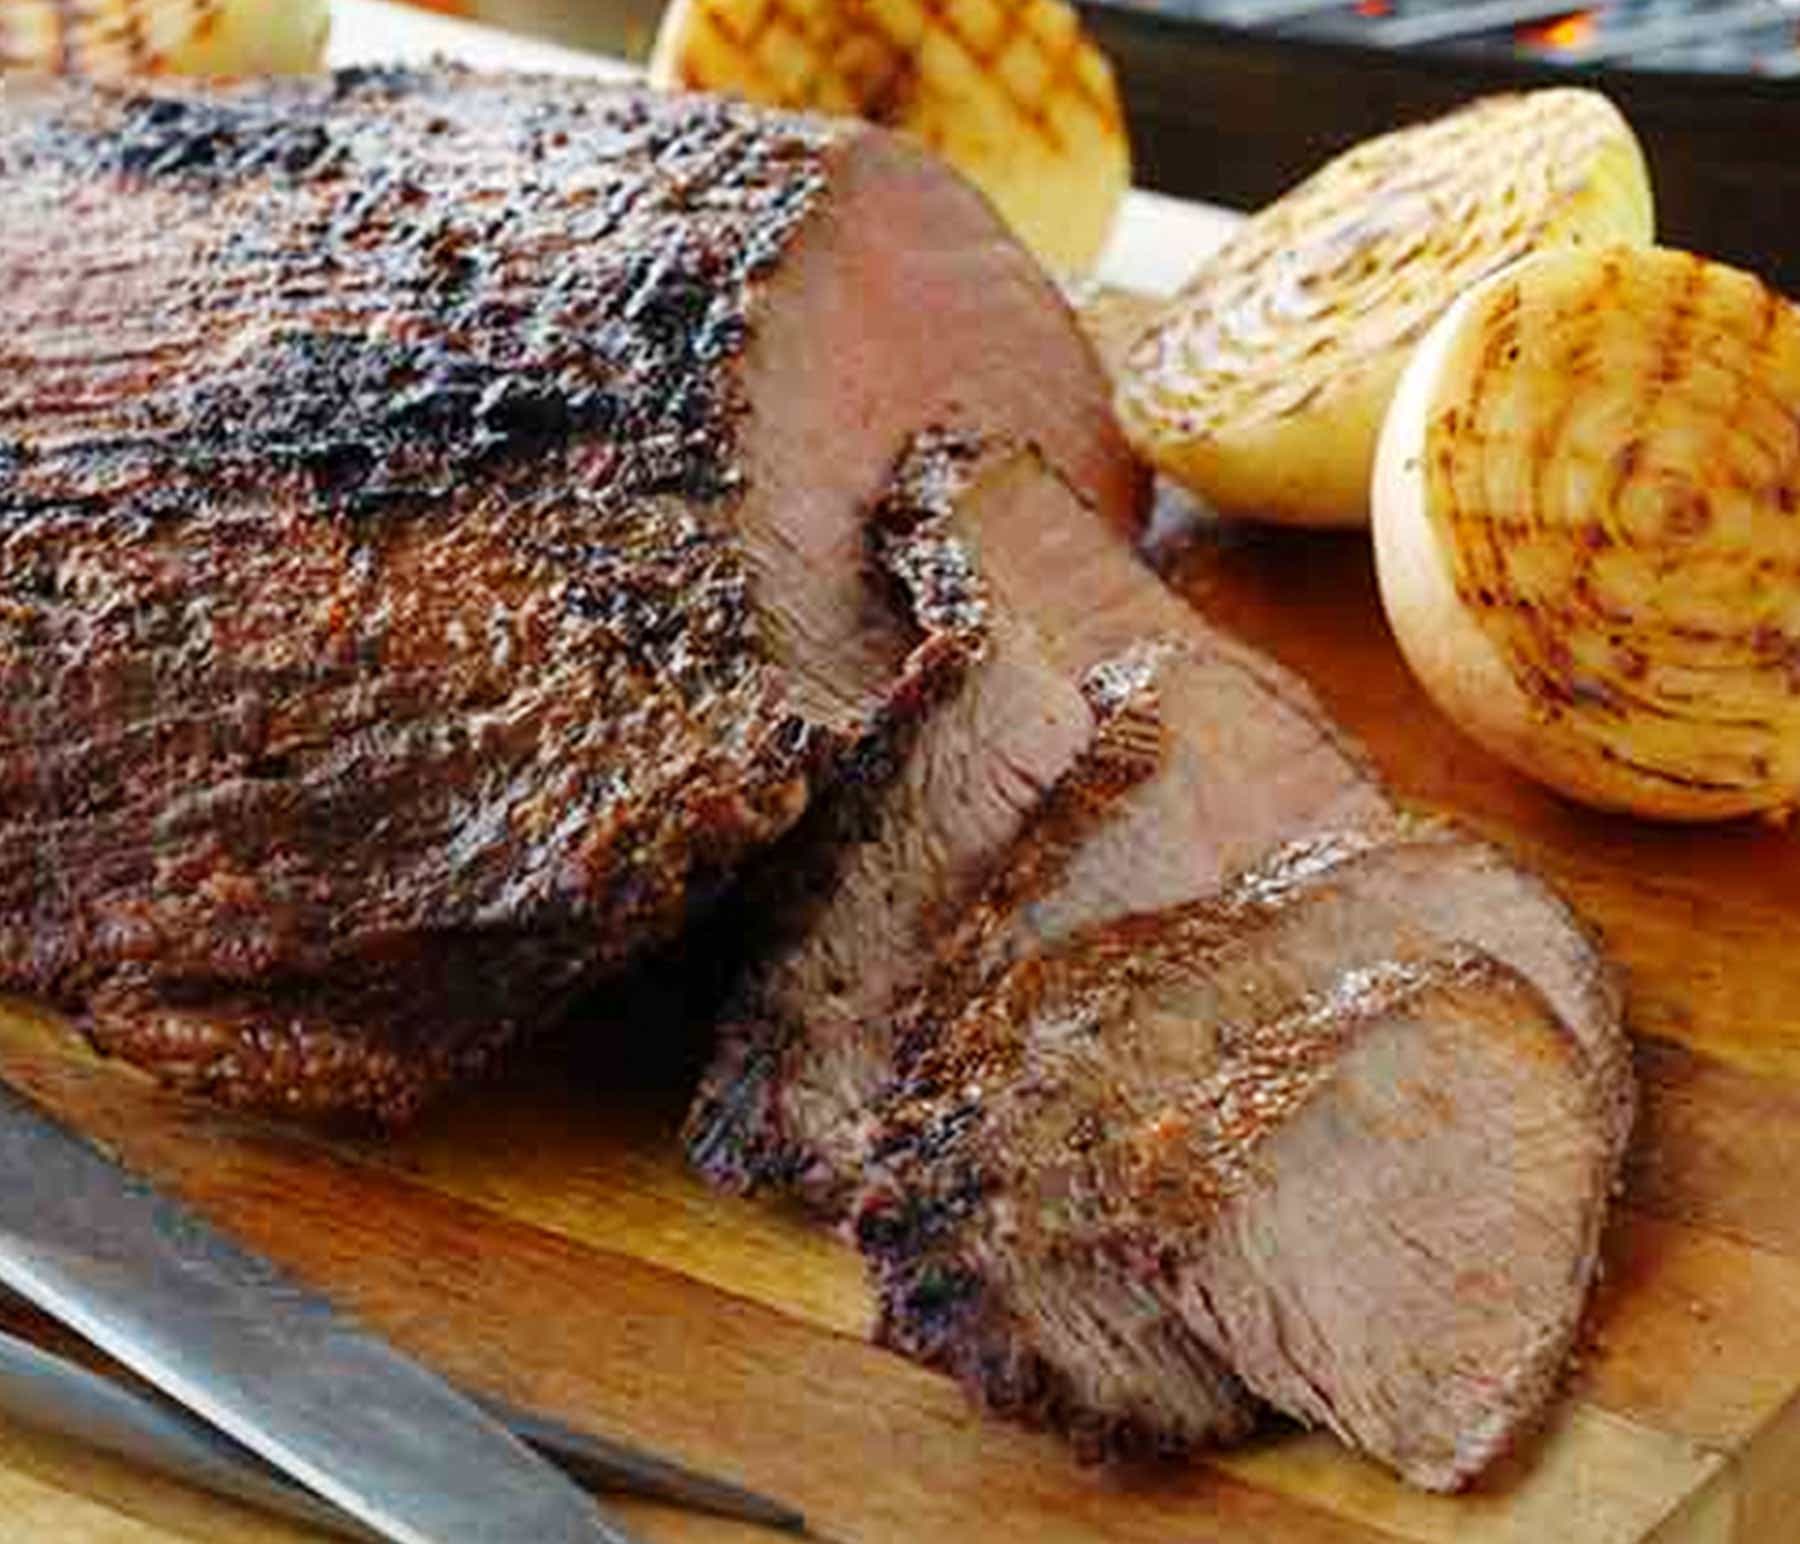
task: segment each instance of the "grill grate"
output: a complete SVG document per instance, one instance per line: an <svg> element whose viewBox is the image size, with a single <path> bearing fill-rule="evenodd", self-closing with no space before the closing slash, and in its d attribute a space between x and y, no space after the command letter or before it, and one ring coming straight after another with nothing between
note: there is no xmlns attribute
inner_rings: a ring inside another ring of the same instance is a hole
<svg viewBox="0 0 1800 1544"><path fill-rule="evenodd" d="M1596 65L1637 70L1751 74L1772 78L1800 78L1800 0L1603 0L1587 9L1561 0L1218 0L1114 0L1128 6L1276 35L1399 50L1445 52L1476 59L1509 56L1554 65Z"/></svg>

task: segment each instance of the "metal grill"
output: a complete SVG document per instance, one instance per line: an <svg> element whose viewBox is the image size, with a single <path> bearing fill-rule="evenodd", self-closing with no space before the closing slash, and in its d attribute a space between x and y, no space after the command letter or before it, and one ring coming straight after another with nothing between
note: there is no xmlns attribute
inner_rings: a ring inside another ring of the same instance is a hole
<svg viewBox="0 0 1800 1544"><path fill-rule="evenodd" d="M1113 0L1121 4L1265 34L1399 50L1454 54L1470 61L1510 58L1551 65L1600 66L1619 69L1800 78L1800 0L1608 0L1584 9L1562 0L1301 0Z"/></svg>

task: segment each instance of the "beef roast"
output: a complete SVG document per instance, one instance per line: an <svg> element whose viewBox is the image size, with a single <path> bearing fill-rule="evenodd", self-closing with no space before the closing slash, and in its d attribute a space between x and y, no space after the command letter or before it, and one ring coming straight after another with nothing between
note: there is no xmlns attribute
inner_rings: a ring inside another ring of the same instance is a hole
<svg viewBox="0 0 1800 1544"><path fill-rule="evenodd" d="M961 1005L919 1004L925 1018L878 1135L857 1231L880 1269L886 1338L960 1372L985 1399L1015 1403L1020 1379L1056 1394L1048 1415L1080 1436L1206 1437L1192 1404L1157 1403L1168 1382L1156 1303L1259 1395L1305 1421L1327 1425L1425 1485L1466 1480L1539 1408L1579 1318L1616 1160L1623 1067L1595 1053L1521 973L1458 940L1463 930L1486 944L1538 903L1484 848L1441 831L1296 846L1207 900L1098 925L1020 959ZM1590 1013L1602 1000L1597 983L1562 958L1542 970ZM1255 1245L1226 1288L1214 1273L1224 1219ZM1284 1189L1310 1184L1315 1209L1334 1196L1337 1232L1285 1209ZM1379 1022L1379 1074L1334 1064ZM1442 885L1447 909L1396 916L1395 898ZM1343 1138L1334 1153L1318 1153L1286 1127L1317 1122ZM1315 1328L1305 1337L1255 1319L1284 1312ZM1438 1064L1465 1037L1466 1073L1448 1078ZM1496 1083L1489 1062L1530 1054L1516 1077ZM1086 1335L1071 1339L1068 1298L1077 1286ZM1228 1134L1238 1146L1217 1174L1208 1155ZM1438 1377L1438 1355L1467 1371L1465 1382ZM1104 1400L1077 1380L1104 1365ZM1294 1143L1320 1172L1284 1168ZM1490 1025L1491 1045L1472 1043L1476 1025Z"/></svg>
<svg viewBox="0 0 1800 1544"><path fill-rule="evenodd" d="M912 750L889 745L798 834L754 908L781 919L746 990L726 1016L720 1047L688 1120L689 1149L701 1169L729 1189L786 1184L829 1211L839 1209L860 1176L862 1115L893 1067L886 1036L896 1004L919 985L945 929L991 881L1020 890L1053 858L1079 871L1072 885L1042 884L1009 913L1054 929L1053 911L1077 897L1110 914L1114 868L1131 877L1131 905L1192 897L1292 834L1381 818L1387 805L1303 686L1270 663L1207 627L1152 578L1034 450L972 433L922 435L898 467L882 510L885 523L960 553L985 594L980 652L959 693L920 726ZM1174 714L1175 733L1142 706L1146 690ZM1134 811L1130 821L1102 822L1096 812L1117 799Z"/></svg>
<svg viewBox="0 0 1800 1544"><path fill-rule="evenodd" d="M858 1233L879 1267L886 1338L984 1385L1000 1371L1002 1401L1017 1401L1019 1388L1077 1392L1075 1430L1188 1436L1199 1389L1167 1404L1166 1315L1278 1409L1333 1430L1420 1485L1448 1489L1476 1474L1541 1409L1576 1329L1612 1174L1604 1121L1577 1042L1534 987L1489 957L1453 947L1425 960L1315 970L1307 921L1226 902L1129 920L1014 967L946 1026L893 1105Z"/></svg>
<svg viewBox="0 0 1800 1544"><path fill-rule="evenodd" d="M1401 817L1300 685L1188 613L1032 452L937 441L920 451L957 469L901 482L937 491L930 518L970 553L1000 610L1070 677L1082 671L1095 714L1088 747L1035 809L1016 812L1009 846L963 851L959 876L901 860L908 830L942 827L939 784L896 767L878 794L886 839L868 850L851 905L828 873L749 992L690 1123L706 1167L737 1183L797 1178L833 1208L860 1187L853 1229L877 1271L887 1341L957 1373L989 1407L1058 1425L1092 1451L1178 1446L1242 1433L1260 1401L1334 1430L1425 1486L1452 1487L1476 1472L1541 1410L1581 1312L1632 1103L1614 983L1566 907L1497 852L1450 829ZM822 1014L810 982L822 958L850 959L891 914L935 940L843 1013ZM965 784L1010 751L964 734Z"/></svg>
<svg viewBox="0 0 1800 1544"><path fill-rule="evenodd" d="M1094 505L1128 523L1140 490L1091 355L1048 283L964 184L882 133L573 81L354 70L308 82L122 87L5 83L0 142L0 981L84 1012L98 1041L171 1076L239 1101L396 1114L670 932L755 849L794 825L820 784L915 715L958 650L898 600L870 563L862 517L912 431L950 417L1041 440Z"/></svg>

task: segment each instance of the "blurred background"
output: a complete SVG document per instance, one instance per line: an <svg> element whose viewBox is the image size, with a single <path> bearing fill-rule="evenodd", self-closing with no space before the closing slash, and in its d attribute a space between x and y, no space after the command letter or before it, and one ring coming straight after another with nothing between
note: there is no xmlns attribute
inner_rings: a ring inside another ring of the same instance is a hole
<svg viewBox="0 0 1800 1544"><path fill-rule="evenodd" d="M1800 77L1800 0L1616 0L1586 8L1572 8L1563 0L1254 0L1105 0L1091 8L1139 10L1282 39L1334 42L1473 61L1508 59L1567 67L1608 64L1652 71L1706 72L1780 80ZM640 55L648 46L660 8L658 0L415 0L433 9L490 21L583 46Z"/></svg>
<svg viewBox="0 0 1800 1544"><path fill-rule="evenodd" d="M1139 184L1246 209L1273 198L1328 156L1368 135L1438 112L1480 92L1566 81L1599 86L1624 109L1646 146L1656 178L1660 229L1666 243L1696 247L1758 271L1800 295L1800 0L1614 0L1588 7L1533 0L1080 0L1080 10L1120 75ZM661 10L660 0L422 0L437 9L635 59L646 55Z"/></svg>
<svg viewBox="0 0 1800 1544"><path fill-rule="evenodd" d="M663 7L662 0L406 0L422 8L524 32L574 46L640 60L647 56Z"/></svg>

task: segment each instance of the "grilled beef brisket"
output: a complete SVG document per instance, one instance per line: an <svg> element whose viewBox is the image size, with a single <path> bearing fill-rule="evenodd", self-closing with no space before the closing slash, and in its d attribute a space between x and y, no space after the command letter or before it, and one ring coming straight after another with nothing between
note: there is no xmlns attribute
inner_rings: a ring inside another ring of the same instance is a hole
<svg viewBox="0 0 1800 1544"><path fill-rule="evenodd" d="M892 1073L884 1026L933 964L935 940L991 879L1018 889L1053 857L1079 871L1070 885L1045 884L1009 916L1049 933L1072 922L1068 907L1114 913L1120 884L1130 890L1124 910L1193 896L1288 836L1381 817L1387 806L1302 687L1263 659L1207 628L1139 566L1123 542L1094 518L1033 452L968 435L924 436L898 469L884 519L965 551L987 594L985 651L967 674L957 711L921 725L912 757L893 748L875 764L888 773L839 790L797 848L765 910L788 919L724 1025L720 1050L688 1122L690 1152L714 1181L740 1190L771 1182L794 1186L830 1211L841 1205L862 1168L861 1124L870 1097ZM1176 736L1143 697L1164 699L1178 682L1175 722L1193 737ZM1095 812L1117 801L1132 818L1104 822ZM1060 779L1053 809L1039 809L1043 790Z"/></svg>
<svg viewBox="0 0 1800 1544"><path fill-rule="evenodd" d="M0 125L0 980L82 1011L96 1039L172 1077L239 1101L396 1115L651 946L771 844L750 904L772 920L688 1123L695 1159L722 1183L791 1187L849 1224L876 1270L887 1340L957 1372L984 1400L1108 1451L1239 1436L1265 1403L1335 1431L1425 1486L1464 1482L1541 1409L1580 1313L1632 1104L1615 996L1584 935L1545 890L1481 843L1405 819L1297 681L1203 623L1138 565L1121 539L1141 491L1090 352L1046 282L969 189L880 133L564 81L358 71L322 81L236 87L8 86Z"/></svg>
<svg viewBox="0 0 1800 1544"><path fill-rule="evenodd" d="M849 1220L877 1272L887 1341L957 1373L988 1406L1059 1426L1090 1450L1167 1448L1241 1433L1260 1398L1310 1424L1325 1424L1423 1485L1453 1487L1477 1471L1541 1409L1579 1319L1632 1102L1613 984L1567 909L1490 847L1401 817L1297 682L1209 629L1157 583L1033 453L932 439L900 478L927 523L970 551L998 613L1065 677L1085 679L1093 720L1087 745L1036 809L1015 809L1004 844L967 828L955 868L909 861L909 833L944 828L964 786L983 784L1017 754L1006 738L946 732L962 759L954 777L922 775L899 756L886 783L856 791L885 835L860 855L852 890L828 866L741 1001L689 1124L701 1166L736 1186L782 1181ZM824 962L863 958L863 936L897 914L910 941L836 1007L816 987ZM1005 644L965 671L965 694L1007 666Z"/></svg>
<svg viewBox="0 0 1800 1544"><path fill-rule="evenodd" d="M943 1027L890 1108L857 1232L879 1269L885 1338L952 1369L1005 1407L1030 1397L1078 1434L1207 1438L1217 1402L1210 1381L1172 1389L1165 1349L1171 1320L1257 1395L1308 1424L1323 1424L1422 1486L1451 1489L1481 1470L1543 1407L1577 1326L1612 1174L1598 1099L1573 1036L1518 973L1455 946L1423 961L1314 969L1307 921L1225 901L1127 921L1014 967Z"/></svg>
<svg viewBox="0 0 1800 1544"><path fill-rule="evenodd" d="M962 183L880 133L575 82L408 72L348 72L320 81L219 88L7 85L0 126L0 980L82 1011L103 1045L232 1100L395 1114L668 933L755 848L790 828L823 778L916 715L955 652L872 575L860 517L912 430L958 415L1056 445L1063 469L1113 519L1130 520L1140 480L1111 424L1097 367L1049 285Z"/></svg>

